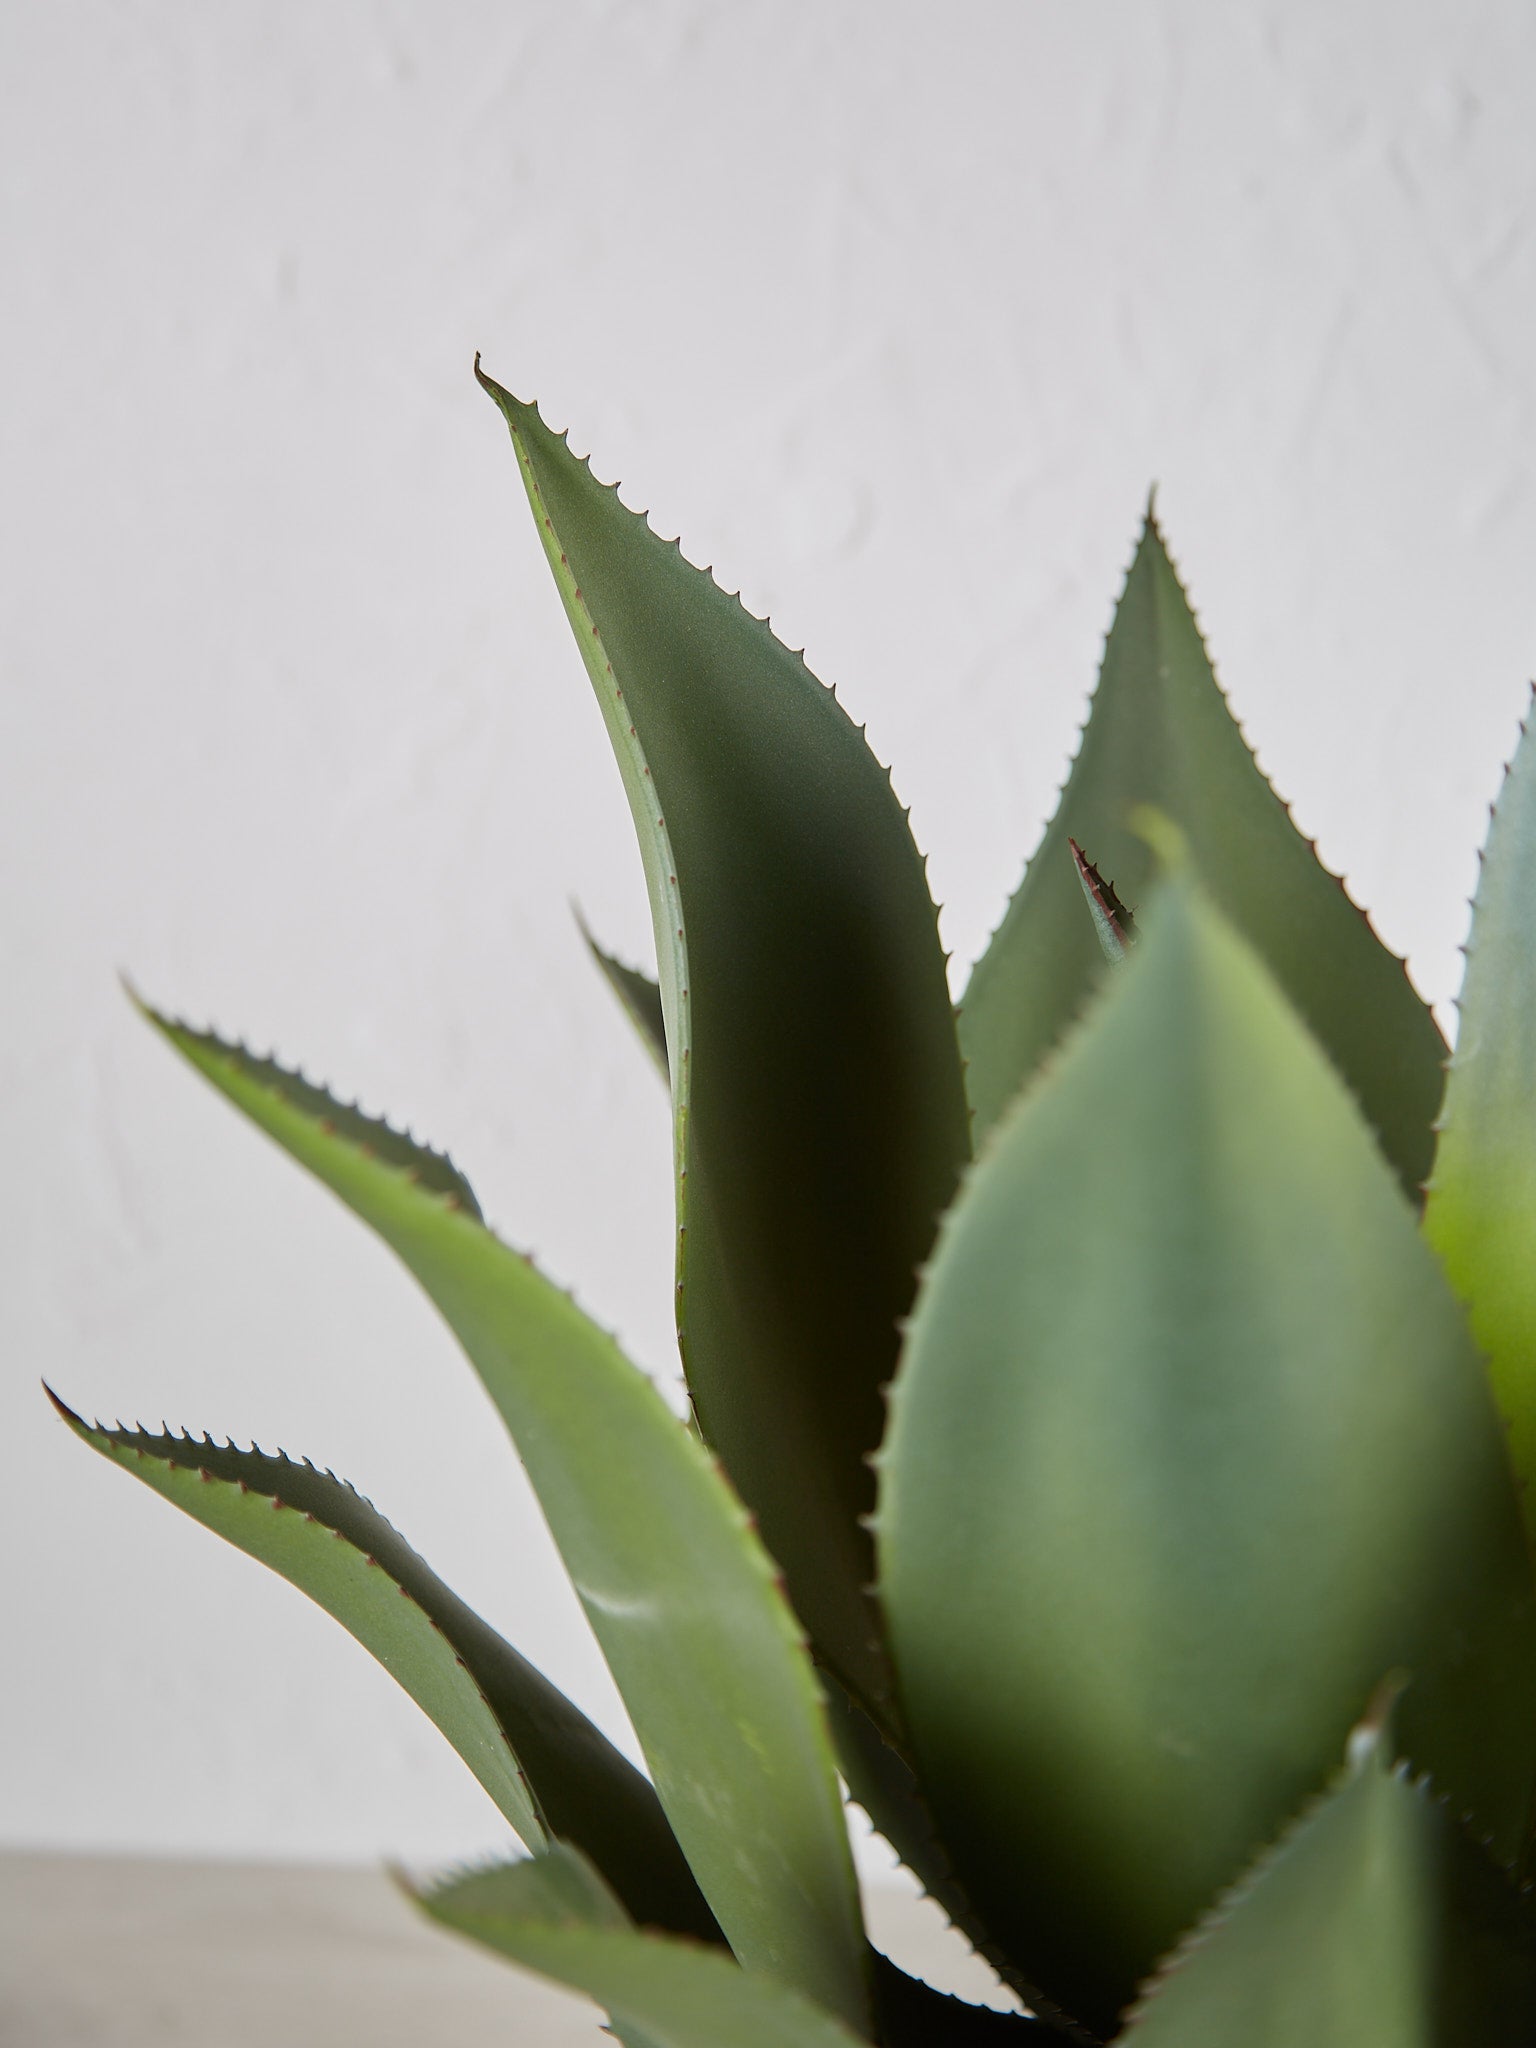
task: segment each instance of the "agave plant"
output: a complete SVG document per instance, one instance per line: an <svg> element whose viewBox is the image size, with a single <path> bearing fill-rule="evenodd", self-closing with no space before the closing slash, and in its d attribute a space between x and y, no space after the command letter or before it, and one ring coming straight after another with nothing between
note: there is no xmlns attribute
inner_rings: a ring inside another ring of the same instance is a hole
<svg viewBox="0 0 1536 2048"><path fill-rule="evenodd" d="M1536 2040L1536 1921L1526 1897L1536 1800L1536 1600L1522 1489L1536 1461L1536 748L1509 769L1480 882L1455 1059L1396 959L1294 828L1232 720L1150 509L1115 616L1089 721L1055 817L955 1012L924 868L885 768L803 661L597 480L531 408L482 376L510 431L535 521L611 736L635 818L658 942L656 983L592 948L670 1083L675 1120L678 1332L694 1416L687 1424L568 1296L492 1233L456 1165L241 1045L145 1012L192 1065L386 1239L444 1315L505 1421L632 1717L648 1777L444 1585L372 1507L327 1471L209 1439L69 1422L97 1450L311 1594L389 1668L456 1747L529 1853L427 1889L436 1920L595 1999L631 2048L908 2048L1055 2038L1153 2048L1506 2048ZM1029 2011L971 2008L909 1979L865 1940L842 1786Z"/></svg>

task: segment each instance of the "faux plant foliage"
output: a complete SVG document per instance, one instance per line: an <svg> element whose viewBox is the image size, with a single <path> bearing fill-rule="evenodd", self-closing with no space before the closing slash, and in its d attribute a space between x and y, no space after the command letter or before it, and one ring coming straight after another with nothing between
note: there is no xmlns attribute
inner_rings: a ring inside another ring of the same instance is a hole
<svg viewBox="0 0 1536 2048"><path fill-rule="evenodd" d="M1406 1187L1416 1195L1429 1170L1445 1046L1430 1013L1335 878L1323 868L1258 767L1221 694L1196 623L1150 508L1106 647L1100 681L1076 761L1044 840L965 992L960 1025L978 1133L991 1126L1071 1021L1100 966L1094 926L1084 920L1070 853L1073 840L1108 874L1134 911L1152 880L1151 852L1129 822L1140 804L1158 808L1181 829L1211 893L1258 951L1354 1091Z"/></svg>
<svg viewBox="0 0 1536 2048"><path fill-rule="evenodd" d="M1207 2048L1241 2038L1251 2048L1421 2048L1528 2048L1536 1989L1536 1932L1529 1907L1427 1787L1392 1765L1380 1726L1364 1725L1351 1737L1349 1759L1340 1775L1182 1944L1147 1990L1124 2036L1125 2048Z"/></svg>
<svg viewBox="0 0 1536 2048"><path fill-rule="evenodd" d="M1528 1518L1536 1517L1536 1494L1528 1485L1536 1463L1536 1138L1536 963L1530 935L1536 928L1536 747L1526 727L1496 806L1480 877L1460 1006L1460 1028L1446 1083L1441 1133L1426 1203L1425 1229L1470 1311L1473 1332L1488 1360L1493 1386L1510 1428L1512 1454L1527 1487L1523 1500Z"/></svg>
<svg viewBox="0 0 1536 2048"><path fill-rule="evenodd" d="M1401 1727L1412 1754L1513 1859L1525 1839L1536 1758L1536 1626L1527 1556L1497 1419L1461 1314L1351 1098L1254 953L1186 877L1156 902L1143 941L1051 1069L1003 1121L944 1227L913 1318L882 1466L881 1586L918 1772L974 1902L1032 1979L1102 2031L1204 1903L1325 1776L1347 1726L1385 1669L1413 1671Z"/></svg>
<svg viewBox="0 0 1536 2048"><path fill-rule="evenodd" d="M454 1745L528 1849L541 1852L560 1839L578 1845L601 1865L631 1912L657 1925L712 1941L720 1936L649 1783L568 1700L444 1585L381 1515L344 1483L308 1464L182 1435L91 1427L57 1401L60 1413L83 1439L229 1541L287 1578L339 1620L396 1678Z"/></svg>
<svg viewBox="0 0 1536 2048"><path fill-rule="evenodd" d="M630 2048L996 2048L1048 2039L1164 2048L1510 2048L1536 2040L1536 1939L1526 1895L1536 1784L1536 1590L1519 1505L1536 1463L1536 1182L1527 1157L1536 1089L1528 906L1536 900L1536 763L1523 746L1502 796L1479 892L1458 1051L1441 1105L1443 1044L1403 973L1288 821L1230 717L1158 531L1149 518L1115 617L1092 714L1058 812L967 992L957 1036L925 873L885 770L806 666L594 478L532 409L482 378L511 431L522 480L629 792L657 930L658 981L587 943L673 1092L680 1341L696 1418L688 1427L574 1302L492 1234L459 1168L270 1060L147 1011L178 1053L382 1236L437 1305L507 1424L630 1712L649 1771L639 1774L349 1487L303 1462L65 1418L94 1448L319 1600L406 1686L472 1768L530 1856L450 1878L421 1897L442 1925L595 1998ZM845 1781L939 1904L1042 2017L964 2006L912 1980L865 1943L833 1750Z"/></svg>
<svg viewBox="0 0 1536 2048"><path fill-rule="evenodd" d="M897 1320L910 1304L914 1274L969 1147L964 1092L935 913L918 853L887 777L834 697L770 631L620 502L529 407L481 376L509 425L528 497L622 769L647 872L671 1062L678 1180L678 1327L698 1419L774 1550L818 1650L866 1705L890 1713L877 1621L865 1594L873 1568L860 1519L873 1503L867 1463L883 1424L881 1390L895 1366Z"/></svg>
<svg viewBox="0 0 1536 2048"><path fill-rule="evenodd" d="M708 1454L671 1414L655 1389L573 1302L491 1233L463 1192L439 1189L310 1084L217 1038L155 1016L153 1021L202 1074L389 1242L445 1317L508 1426L593 1628L626 1700L660 1798L710 1906L739 1956L798 1985L856 2022L866 2010L865 1966L859 1908L823 1713L805 1653L768 1558Z"/></svg>

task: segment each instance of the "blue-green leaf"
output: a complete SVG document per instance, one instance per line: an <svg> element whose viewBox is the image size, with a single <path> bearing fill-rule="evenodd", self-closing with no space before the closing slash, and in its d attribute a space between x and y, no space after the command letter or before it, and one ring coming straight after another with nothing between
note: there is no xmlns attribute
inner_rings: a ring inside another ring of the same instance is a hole
<svg viewBox="0 0 1536 2048"><path fill-rule="evenodd" d="M1536 1948L1528 1903L1424 1786L1393 1767L1381 1738L1368 1728L1357 1732L1346 1770L1181 1945L1151 1982L1121 2040L1124 2048L1527 2048L1536 2036Z"/></svg>
<svg viewBox="0 0 1536 2048"><path fill-rule="evenodd" d="M343 1482L307 1463L192 1437L89 1425L50 1394L60 1415L83 1440L199 1521L309 1594L383 1664L450 1740L528 1847L540 1850L554 1834L584 1848L639 1921L714 1940L720 1936L650 1785L576 1707L443 1583L377 1510Z"/></svg>
<svg viewBox="0 0 1536 2048"><path fill-rule="evenodd" d="M578 913L577 920L582 935L592 956L664 1079L668 1079L669 1068L664 1013L659 985L643 972L627 966L604 950L595 939Z"/></svg>
<svg viewBox="0 0 1536 2048"><path fill-rule="evenodd" d="M1400 1718L1405 1749L1512 1859L1524 1842L1536 1770L1536 1631L1529 1564L1498 1420L1462 1315L1350 1096L1251 948L1188 878L1169 885L1097 1007L1003 1123L949 1216L919 1298L893 1397L879 1518L882 1589L916 1765L963 1887L1026 1976L1094 2031L1107 2031L1135 1981L1317 1784L1383 1669L1413 1673Z"/></svg>
<svg viewBox="0 0 1536 2048"><path fill-rule="evenodd" d="M1458 1293L1468 1305L1472 1329L1488 1361L1495 1398L1509 1425L1509 1450L1521 1484L1526 1515L1536 1529L1536 743L1526 728L1508 772L1494 814L1477 890L1460 1007L1460 1027L1446 1085L1434 1169L1426 1200L1424 1227Z"/></svg>
<svg viewBox="0 0 1536 2048"><path fill-rule="evenodd" d="M855 2048L859 2039L838 2018L782 1985L743 1969L719 1950L633 1929L591 1865L575 1851L557 1844L546 1854L469 1873L420 1895L420 1903L435 1920L512 1960L595 2000L622 2030L638 2030L654 2048Z"/></svg>
<svg viewBox="0 0 1536 2048"><path fill-rule="evenodd" d="M656 936L677 1129L679 1334L695 1413L765 1535L820 1655L876 1713L888 1713L887 1676L868 1589L872 1560L861 1518L873 1503L867 1460L883 1428L882 1390L896 1362L896 1328L968 1147L967 1113L945 965L923 867L887 776L834 698L769 630L624 506L526 405L481 376L509 425L536 523L615 749L640 840Z"/></svg>
<svg viewBox="0 0 1536 2048"><path fill-rule="evenodd" d="M1218 687L1195 620L1150 512L1109 635L1092 711L1058 809L963 997L960 1030L978 1142L1056 1042L1104 971L1098 938L1084 910L1068 842L1085 846L1125 899L1139 906L1153 881L1152 854L1131 824L1136 808L1149 804L1181 828L1207 889L1260 955L1353 1090L1388 1157L1415 1199L1429 1169L1445 1048L1432 1016L1336 879L1323 868L1260 771Z"/></svg>
<svg viewBox="0 0 1536 2048"><path fill-rule="evenodd" d="M275 1065L149 1012L166 1037L222 1093L336 1193L395 1250L453 1329L506 1422L629 1711L663 1807L708 1902L738 1957L863 2026L867 2012L867 1970L859 1904L822 1702L807 1654L769 1559L714 1462L646 1379L572 1301L487 1229L457 1192L431 1189Z"/></svg>

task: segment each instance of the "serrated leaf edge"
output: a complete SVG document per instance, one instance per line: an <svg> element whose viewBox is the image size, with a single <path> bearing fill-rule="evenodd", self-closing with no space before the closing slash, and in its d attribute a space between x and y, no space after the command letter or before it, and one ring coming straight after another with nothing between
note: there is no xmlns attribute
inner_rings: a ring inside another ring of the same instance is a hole
<svg viewBox="0 0 1536 2048"><path fill-rule="evenodd" d="M311 1079L300 1066L284 1064L274 1049L262 1054L243 1039L230 1039L211 1026L198 1026L147 1001L125 975L121 986L142 1017L173 1043L184 1038L238 1066L253 1084L264 1088L304 1116L324 1135L338 1137L385 1169L394 1172L428 1194L484 1223L483 1214L470 1182L445 1149L439 1149L416 1137L409 1127L395 1126L385 1117L364 1110L359 1099L349 1103L336 1095L328 1084ZM424 1177L423 1169L388 1158L342 1127L353 1122L418 1155L426 1168L449 1179L454 1185L445 1188ZM291 1082L322 1097L335 1111L339 1122L332 1128L285 1092L281 1082Z"/></svg>
<svg viewBox="0 0 1536 2048"><path fill-rule="evenodd" d="M300 1515L303 1521L324 1530L395 1587L444 1645L486 1714L546 1843L553 1839L539 1799L494 1708L464 1657L458 1652L436 1618L377 1556L358 1545L341 1527L310 1510L302 1510L276 1493L243 1480L227 1479L196 1462L195 1456L180 1457L152 1446L222 1449L284 1469L305 1469L336 1484L382 1522L407 1550L413 1546L360 1491L329 1468L318 1468L307 1457L296 1461L285 1452L265 1453L253 1442L248 1452L229 1438L221 1448L208 1432L197 1438L188 1431L174 1432L163 1425L159 1435L139 1425L131 1429L120 1421L113 1427L77 1414L45 1380L44 1390L63 1422L100 1451L109 1445L198 1476L203 1483L237 1494L256 1494L271 1501L273 1511ZM503 1813L503 1818L521 1835L511 1815Z"/></svg>
<svg viewBox="0 0 1536 2048"><path fill-rule="evenodd" d="M1376 1764L1377 1754L1389 1731L1360 1723L1352 1732L1344 1762L1295 1813L1272 1840L1258 1849L1240 1874L1217 1894L1210 1905L1145 1978L1120 2019L1123 2030L1140 2021L1177 1976L1223 1928L1328 1804ZM1493 1852L1491 1835L1479 1828L1471 1812L1453 1806L1449 1795L1439 1792L1429 1772L1416 1770L1409 1759L1398 1755L1388 1768L1389 1774L1430 1804L1446 1813L1470 1851L1483 1856L1491 1869L1499 1873L1522 1899L1532 1896L1531 1881L1517 1879L1511 1867Z"/></svg>
<svg viewBox="0 0 1536 2048"><path fill-rule="evenodd" d="M1079 758L1096 702L1113 625L1128 588L1135 564L1148 537L1156 539L1187 610L1214 686L1259 777L1328 880L1334 883L1376 943L1398 967L1412 992L1423 1003L1408 971L1407 959L1388 944L1377 930L1369 911L1354 897L1344 876L1322 860L1316 839L1306 834L1297 822L1290 802L1280 795L1234 709L1209 648L1203 625L1156 513L1155 496L1149 498L1141 529L1111 608L1110 623L1103 634L1098 672L1063 778L1057 787L1055 801L1015 886L972 967L986 957L1022 889L1037 856L1059 814ZM956 1013L963 1014L963 998Z"/></svg>

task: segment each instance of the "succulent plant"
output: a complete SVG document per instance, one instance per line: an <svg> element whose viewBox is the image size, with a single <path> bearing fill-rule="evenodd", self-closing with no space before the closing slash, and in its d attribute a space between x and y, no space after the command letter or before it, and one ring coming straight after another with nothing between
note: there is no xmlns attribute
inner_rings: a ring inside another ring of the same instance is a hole
<svg viewBox="0 0 1536 2048"><path fill-rule="evenodd" d="M1454 1059L1428 1009L1266 783L1230 714L1150 507L1060 806L956 1012L923 865L885 769L804 661L618 500L528 406L481 377L508 424L535 521L612 740L636 822L657 939L657 982L592 949L669 1081L675 1117L678 1333L693 1413L687 1424L570 1298L491 1232L456 1165L242 1046L145 1011L199 1072L383 1236L444 1315L506 1423L635 1725L648 1777L447 1588L372 1507L328 1472L201 1438L69 1422L97 1450L311 1594L385 1664L457 1748L529 1854L450 1877L420 1895L436 1920L595 1999L631 2048L827 2048L1118 2039L1131 2048L1503 2048L1536 2041L1536 1918L1526 1892L1536 1814L1536 1611L1526 1483L1536 1462L1536 749L1527 740L1507 774L1482 872ZM864 1934L839 1777L925 1887L1036 2017L967 2006L927 1989L871 1950Z"/></svg>

